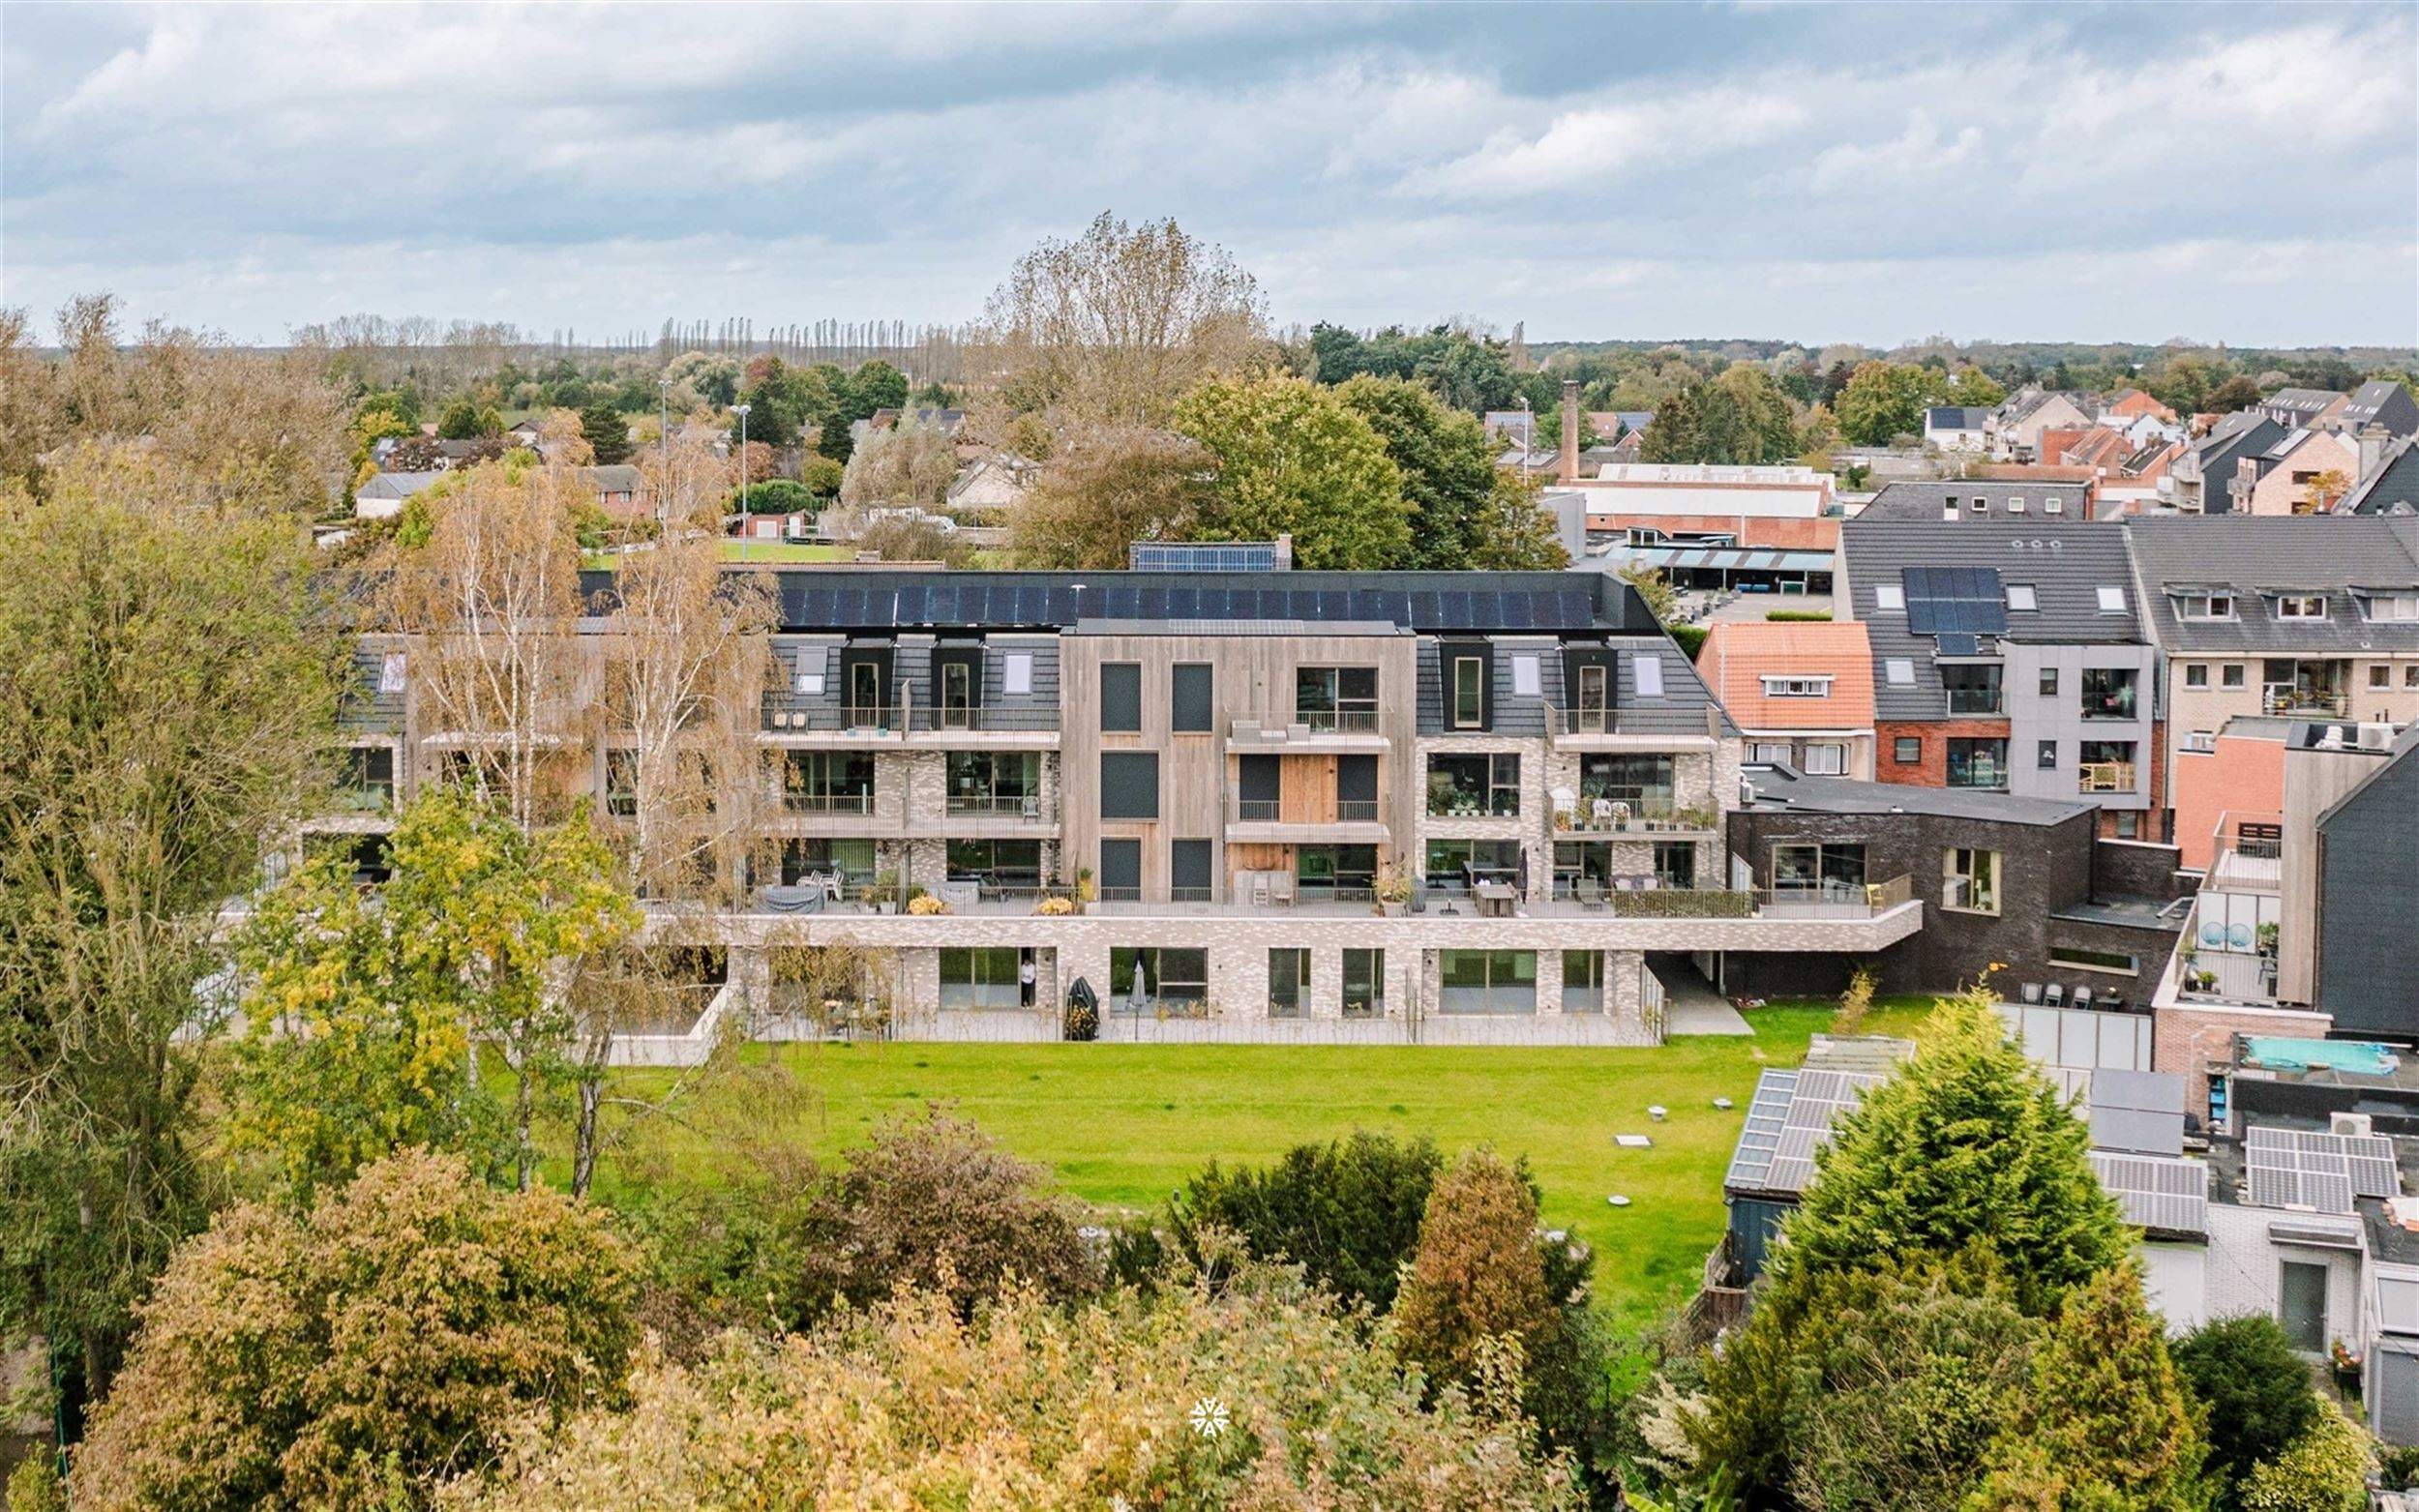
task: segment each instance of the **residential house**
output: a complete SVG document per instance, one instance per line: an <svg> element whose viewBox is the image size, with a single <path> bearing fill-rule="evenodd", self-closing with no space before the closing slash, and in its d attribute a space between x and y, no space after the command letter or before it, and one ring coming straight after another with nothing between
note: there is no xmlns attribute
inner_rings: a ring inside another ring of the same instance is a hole
<svg viewBox="0 0 2419 1512"><path fill-rule="evenodd" d="M2096 802L2104 834L2126 840L2165 839L2156 652L2143 632L2120 525L2043 519L1899 519L1868 512L1842 528L1841 585L1834 612L1867 623L1875 668L1877 769L1884 781Z"/></svg>
<svg viewBox="0 0 2419 1512"><path fill-rule="evenodd" d="M2248 515L2220 520L2150 517L2123 524L2145 623L2162 655L2160 699L2175 750L2211 741L2230 721L2249 716L2406 723L2419 715L2419 519Z"/></svg>
<svg viewBox="0 0 2419 1512"><path fill-rule="evenodd" d="M2178 417L2173 410L2143 391L2128 388L2114 395L2100 409L2101 423L2114 425L2147 419L2173 426L2178 423Z"/></svg>
<svg viewBox="0 0 2419 1512"><path fill-rule="evenodd" d="M2326 502L2342 497L2359 471L2359 457L2354 439L2337 430L2294 430L2271 446L2260 460L2260 474L2249 496L2247 512L2254 515L2304 515L2319 512L2320 495L2314 489L2319 480L2330 477L2336 489Z"/></svg>
<svg viewBox="0 0 2419 1512"><path fill-rule="evenodd" d="M947 501L952 509L979 511L1011 508L1023 501L1037 470L1036 465L1010 453L994 453L962 469L949 488Z"/></svg>
<svg viewBox="0 0 2419 1512"><path fill-rule="evenodd" d="M2296 429L2335 429L2350 400L2349 396L2337 392L2307 388L2289 387L2278 391L2252 406L2250 412L2259 414L2285 427Z"/></svg>
<svg viewBox="0 0 2419 1512"><path fill-rule="evenodd" d="M2408 438L2419 434L2419 402L2403 383L2389 379L2375 379L2365 383L2350 396L2338 417L2338 428L2355 435L2374 426L2383 430L2390 437Z"/></svg>
<svg viewBox="0 0 2419 1512"><path fill-rule="evenodd" d="M1993 413L1985 427L1989 455L2005 460L2037 460L2040 432L2046 429L2082 429L2091 423L2092 415L2081 397L2029 386L2013 393Z"/></svg>
<svg viewBox="0 0 2419 1512"><path fill-rule="evenodd" d="M440 470L379 472L362 485L355 494L355 514L358 519L371 519L388 518L399 515L407 499L437 482L445 473Z"/></svg>
<svg viewBox="0 0 2419 1512"><path fill-rule="evenodd" d="M2419 442L2409 437L2388 441L2380 428L2373 428L2354 436L2359 460L2356 484L2333 508L2334 514L2389 517L2419 516Z"/></svg>
<svg viewBox="0 0 2419 1512"><path fill-rule="evenodd" d="M1984 407L1937 406L1926 409L1924 417L1923 440L1926 445L1943 451L1982 453L1987 446L1986 430L1991 411Z"/></svg>
<svg viewBox="0 0 2419 1512"><path fill-rule="evenodd" d="M517 422L504 432L506 439L516 445L535 447L538 443L542 430L541 423L532 417Z"/></svg>
<svg viewBox="0 0 2419 1512"><path fill-rule="evenodd" d="M1744 764L1784 765L1809 776L1830 776L1870 781L1873 775L1873 697L1870 653L1864 626L1858 623L1716 621L1698 653L1697 666L1742 732Z"/></svg>
<svg viewBox="0 0 2419 1512"><path fill-rule="evenodd" d="M579 469L579 476L583 485L594 493L597 503L608 515L617 519L629 519L652 514L653 502L647 494L640 468L633 464L620 463L587 466Z"/></svg>
<svg viewBox="0 0 2419 1512"><path fill-rule="evenodd" d="M2419 929L2414 929L2414 901L2419 901L2419 723L2404 727L2384 758L2315 818L2314 879L2317 891L2312 982L2314 1002L2339 1030L2406 1042L2419 1040ZM2371 749L2380 732L2372 727Z"/></svg>
<svg viewBox="0 0 2419 1512"><path fill-rule="evenodd" d="M769 946L848 942L886 963L848 993L910 1038L1056 1039L1070 997L1098 1004L1104 1039L1647 1044L1660 1039L1663 983L1736 953L1874 957L1921 924L1906 883L1819 910L1777 906L1732 876L1722 817L1739 794L1739 731L1633 590L1609 578L1557 573L989 573L834 567L765 573L777 590L776 691L734 716L763 754L763 778L717 796L760 843L724 881L737 900L727 906L648 904L644 938L708 947L727 972L715 1000L758 1034L791 1033L769 974ZM364 643L364 678L347 714L361 760L380 762L391 800L443 775L479 732L446 730L411 680L424 649L390 638ZM623 736L572 719L550 734L565 795L597 794L609 827L636 813ZM617 632L607 573L582 578L597 612L580 622L580 654L601 664ZM942 899L947 915L889 911L890 878Z"/></svg>
<svg viewBox="0 0 2419 1512"><path fill-rule="evenodd" d="M2162 503L2184 514L2221 515L2244 508L2265 468L2267 452L2285 436L2286 427L2254 409L2224 416L2204 436L2190 445L2170 465Z"/></svg>
<svg viewBox="0 0 2419 1512"><path fill-rule="evenodd" d="M1535 449L1537 442L1536 415L1527 409L1486 411L1482 417L1482 427L1490 438L1515 446Z"/></svg>
<svg viewBox="0 0 2419 1512"><path fill-rule="evenodd" d="M1946 993L1990 977L2010 995L2145 1013L2183 926L2172 846L2102 839L2095 806L2081 797L2037 798L1985 790L1807 777L1787 768L1745 768L1743 801L1729 816L1729 851L1759 891L1806 910L1867 903L1869 889L1886 878L1908 877L1926 913L1924 929L1868 959L1889 993ZM1759 997L1837 994L1854 962L1741 951L1718 963L1723 992ZM2149 1023L2123 1028L2141 1039L2141 1053L2128 1064L2149 1067Z"/></svg>
<svg viewBox="0 0 2419 1512"><path fill-rule="evenodd" d="M966 413L963 409L924 406L907 410L886 407L876 410L870 418L851 423L851 439L860 442L870 430L892 429L905 417L917 427L939 430L953 439L958 437L965 425Z"/></svg>
<svg viewBox="0 0 2419 1512"><path fill-rule="evenodd" d="M2012 520L2040 520L2050 524L2091 519L2092 487L2084 482L2061 481L2019 487L2005 487L2000 479L1949 479L1892 483L1882 488L1854 518L1859 520L1943 521L1983 523Z"/></svg>

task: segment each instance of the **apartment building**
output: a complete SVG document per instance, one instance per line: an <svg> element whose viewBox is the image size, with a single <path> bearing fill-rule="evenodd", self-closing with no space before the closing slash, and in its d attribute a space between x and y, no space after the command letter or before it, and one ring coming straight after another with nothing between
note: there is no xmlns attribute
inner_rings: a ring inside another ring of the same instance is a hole
<svg viewBox="0 0 2419 1512"><path fill-rule="evenodd" d="M2123 535L2115 524L2004 517L1986 520L1859 517L1842 529L1843 586L1835 612L1866 624L1874 672L1876 771L1883 782L1988 790L2089 802L2100 808L2100 834L2123 840L2165 840L2156 653L2142 630Z"/></svg>
<svg viewBox="0 0 2419 1512"><path fill-rule="evenodd" d="M766 691L738 709L758 774L717 796L715 815L752 831L712 906L648 902L650 937L695 947L763 1028L775 952L845 943L883 964L856 988L905 1036L1056 1039L1070 996L1098 1003L1104 1038L1646 1044L1659 1040L1665 980L1736 950L1871 955L1915 931L1922 913L1901 878L1845 906L1809 911L1756 888L1722 842L1739 788L1740 734L1629 587L1588 574L947 573L866 568L773 572L781 612ZM369 874L394 801L443 769L458 737L439 730L414 685L428 647L366 640L349 723L356 801L319 828L324 842L359 845ZM562 741L562 768L616 826L635 821L638 799L612 731ZM606 574L588 576L596 610L578 633L603 646L616 634ZM911 912L896 904L921 891L947 912Z"/></svg>
<svg viewBox="0 0 2419 1512"><path fill-rule="evenodd" d="M2162 701L2177 751L2205 752L2232 720L2252 716L2404 724L2419 716L2419 519L2371 517L2248 517L2198 519L2142 519L2124 525L2145 624L2164 656Z"/></svg>

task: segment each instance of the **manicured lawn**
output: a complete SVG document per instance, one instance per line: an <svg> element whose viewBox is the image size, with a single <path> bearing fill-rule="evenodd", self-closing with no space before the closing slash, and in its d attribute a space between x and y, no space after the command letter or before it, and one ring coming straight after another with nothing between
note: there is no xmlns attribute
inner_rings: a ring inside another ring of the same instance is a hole
<svg viewBox="0 0 2419 1512"><path fill-rule="evenodd" d="M779 542L742 542L733 540L723 544L724 560L732 562L784 563L819 563L853 561L853 552L841 547Z"/></svg>
<svg viewBox="0 0 2419 1512"><path fill-rule="evenodd" d="M1704 1256L1722 1229L1721 1177L1760 1070L1796 1064L1833 1011L1829 1005L1756 1010L1753 1038L1690 1037L1641 1050L1205 1046L870 1044L782 1047L779 1052L805 1095L779 1098L736 1081L712 1093L688 1126L656 1134L656 1159L604 1180L717 1181L746 1143L829 1155L862 1140L880 1119L932 1101L947 1101L1021 1154L1050 1166L1069 1192L1105 1209L1152 1209L1209 1159L1263 1163L1292 1144L1365 1128L1432 1136L1450 1152L1482 1143L1527 1160L1545 1190L1544 1221L1583 1235L1597 1250L1599 1299L1614 1326L1630 1332L1696 1290ZM1907 1033L1929 1007L1922 1000L1877 1008L1869 1032ZM1617 1148L1619 1133L1648 1134L1651 1149ZM1668 1121L1652 1123L1647 1107L1666 1107ZM1632 1200L1625 1209L1606 1203L1616 1192Z"/></svg>

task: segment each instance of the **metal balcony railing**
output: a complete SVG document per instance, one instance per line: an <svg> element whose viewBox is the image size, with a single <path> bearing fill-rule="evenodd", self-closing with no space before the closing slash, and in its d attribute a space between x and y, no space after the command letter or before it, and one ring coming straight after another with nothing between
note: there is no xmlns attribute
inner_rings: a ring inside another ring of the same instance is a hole
<svg viewBox="0 0 2419 1512"><path fill-rule="evenodd" d="M785 790L782 796L783 807L789 813L863 815L870 814L874 806L874 793L870 790L859 792L817 792Z"/></svg>
<svg viewBox="0 0 2419 1512"><path fill-rule="evenodd" d="M919 732L1056 731L1060 726L1060 711L1054 707L1027 706L937 708L904 699L892 702L856 704L827 701L779 693L767 695L762 701L762 727L769 731L851 731L901 734Z"/></svg>
<svg viewBox="0 0 2419 1512"><path fill-rule="evenodd" d="M2262 703L2263 713L2270 715L2319 713L2340 717L2346 714L2348 706L2347 694L2299 690L2276 686L2263 689Z"/></svg>
<svg viewBox="0 0 2419 1512"><path fill-rule="evenodd" d="M1330 823L1380 823L1380 804L1375 800L1336 800L1333 805L1333 818L1288 816L1282 799L1237 799L1234 803L1234 823L1320 825Z"/></svg>
<svg viewBox="0 0 2419 1512"><path fill-rule="evenodd" d="M1548 703L1545 708L1549 737L1558 740L1579 736L1706 738L1719 734L1720 717L1712 707L1634 707L1600 709L1567 709Z"/></svg>
<svg viewBox="0 0 2419 1512"><path fill-rule="evenodd" d="M1047 816L1046 807L1039 794L952 793L946 797L945 812L952 815L988 816L1040 820Z"/></svg>

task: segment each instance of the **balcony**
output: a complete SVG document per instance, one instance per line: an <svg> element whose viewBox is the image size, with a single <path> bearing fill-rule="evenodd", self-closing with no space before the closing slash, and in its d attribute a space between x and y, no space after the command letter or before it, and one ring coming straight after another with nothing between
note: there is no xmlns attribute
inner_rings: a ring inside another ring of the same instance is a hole
<svg viewBox="0 0 2419 1512"><path fill-rule="evenodd" d="M2348 697L2345 693L2269 686L2262 693L2262 713L2271 716L2320 716L2344 717L2348 711Z"/></svg>
<svg viewBox="0 0 2419 1512"><path fill-rule="evenodd" d="M1060 714L1056 708L1026 706L935 708L906 700L881 704L847 704L776 693L763 697L762 715L763 738L791 744L897 745L1052 748L1058 744Z"/></svg>
<svg viewBox="0 0 2419 1512"><path fill-rule="evenodd" d="M785 790L782 795L782 807L785 813L810 815L864 815L872 813L874 808L874 794L870 789L865 791L815 792Z"/></svg>
<svg viewBox="0 0 2419 1512"><path fill-rule="evenodd" d="M1987 717L2000 715L2004 712L1998 688L1969 688L1952 687L1946 689L1948 714Z"/></svg>
<svg viewBox="0 0 2419 1512"><path fill-rule="evenodd" d="M2079 767L2078 793L2133 793L2135 789L2135 764L2128 761L2083 762Z"/></svg>
<svg viewBox="0 0 2419 1512"><path fill-rule="evenodd" d="M1715 741L1721 734L1721 715L1715 708L1647 707L1567 709L1549 704L1545 705L1548 738L1558 746L1585 750L1670 749L1681 742Z"/></svg>
<svg viewBox="0 0 2419 1512"><path fill-rule="evenodd" d="M1589 837L1631 836L1658 839L1691 837L1718 831L1723 825L1718 813L1709 808L1681 811L1666 804L1608 799L1585 799L1555 813L1554 823L1557 836Z"/></svg>
<svg viewBox="0 0 2419 1512"><path fill-rule="evenodd" d="M1231 717L1227 737L1228 754L1360 754L1385 752L1390 743L1380 730L1378 713L1373 709L1343 709L1339 710L1277 710Z"/></svg>
<svg viewBox="0 0 2419 1512"><path fill-rule="evenodd" d="M1378 800L1337 799L1319 800L1249 799L1239 797L1231 800L1225 837L1230 843L1304 843L1381 844L1391 838Z"/></svg>

